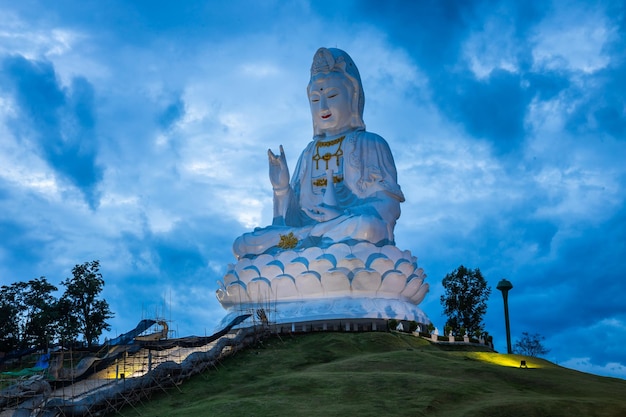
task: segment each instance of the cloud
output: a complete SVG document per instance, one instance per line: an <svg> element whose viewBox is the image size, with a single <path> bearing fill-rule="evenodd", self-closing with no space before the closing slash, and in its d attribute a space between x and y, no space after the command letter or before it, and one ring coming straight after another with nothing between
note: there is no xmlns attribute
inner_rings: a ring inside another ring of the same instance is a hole
<svg viewBox="0 0 626 417"><path fill-rule="evenodd" d="M75 264L99 258L106 283L105 294L117 315L113 323L118 334L131 329L141 317L155 313L169 315L180 336L210 331L225 313L215 299L216 282L233 259L231 242L244 231L271 223L272 199L267 173L267 149L284 146L290 168L313 135L305 92L312 56L320 45L348 50L359 67L365 88L367 129L385 136L395 157L400 184L407 198L396 231L396 243L417 256L432 289L421 307L441 329L446 319L440 316L441 278L461 264L481 270L493 289L504 276L514 283L509 299L514 337L524 331L545 334L552 360L604 374L626 362L621 351L624 319L622 265L626 257L624 141L626 134L625 9L623 2L606 0L589 5L575 2L430 1L399 5L380 2L204 2L135 4L116 0L96 11L92 3L64 0L50 4L18 1L0 8L0 274L2 283L44 275L55 283L68 275ZM505 347L500 293L491 295L486 321L500 351Z"/></svg>
<svg viewBox="0 0 626 417"><path fill-rule="evenodd" d="M52 64L47 61L29 60L19 55L5 56L1 64L4 74L2 83L5 90L11 93L16 106L16 116L10 123L14 134L21 142L33 144L39 153L58 174L81 190L90 206L94 209L98 204L99 195L97 186L102 177L102 170L96 163L97 141L95 133L94 92L90 83L82 77L75 77L68 88L62 87L59 83Z"/></svg>

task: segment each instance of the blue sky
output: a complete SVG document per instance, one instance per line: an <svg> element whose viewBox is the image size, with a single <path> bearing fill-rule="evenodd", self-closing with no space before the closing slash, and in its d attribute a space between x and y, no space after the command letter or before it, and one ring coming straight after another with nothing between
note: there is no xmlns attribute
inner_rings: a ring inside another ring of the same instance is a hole
<svg viewBox="0 0 626 417"><path fill-rule="evenodd" d="M396 230L397 246L411 250L427 274L432 289L421 307L440 328L444 324L439 301L442 277L460 265L480 269L493 289L485 321L499 351L506 351L502 299L494 287L505 276L515 285L509 296L513 340L525 331L545 335L549 360L583 371L626 378L626 281L624 277L626 258L626 7L622 1L424 1L420 2L328 1L133 1L0 1L0 281L2 285L44 276L56 285L69 276L74 265L98 258L106 284L104 295L115 313L111 336L126 332L143 317L166 316L180 336L210 332L225 314L215 297L216 283L234 260L230 244L241 233L271 222L272 206L266 151L283 144L290 167L313 135L306 94L311 58L319 46L346 49L360 69L366 95L365 120L368 129L388 139L406 200Z"/></svg>

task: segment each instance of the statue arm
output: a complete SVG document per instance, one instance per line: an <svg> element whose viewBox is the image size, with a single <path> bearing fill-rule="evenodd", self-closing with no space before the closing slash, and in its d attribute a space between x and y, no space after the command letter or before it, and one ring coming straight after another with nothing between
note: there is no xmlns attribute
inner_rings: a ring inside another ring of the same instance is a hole
<svg viewBox="0 0 626 417"><path fill-rule="evenodd" d="M400 203L404 201L404 196L397 182L397 173L393 156L387 143L381 136L368 132L363 132L354 149L353 155L360 163L354 167L359 170L357 182L352 183L353 189L358 198L346 207L346 212L351 215L373 215L384 220L388 223L394 224L400 214Z"/></svg>
<svg viewBox="0 0 626 417"><path fill-rule="evenodd" d="M280 145L280 151L278 155L274 154L271 149L268 149L269 175L273 190L273 225L285 225L285 215L292 192L289 184L290 176L283 147L284 146Z"/></svg>

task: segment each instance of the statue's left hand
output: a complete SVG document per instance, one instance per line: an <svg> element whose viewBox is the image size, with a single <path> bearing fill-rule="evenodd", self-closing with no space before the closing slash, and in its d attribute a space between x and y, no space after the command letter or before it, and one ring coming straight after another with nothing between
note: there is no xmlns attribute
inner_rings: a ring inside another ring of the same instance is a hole
<svg viewBox="0 0 626 417"><path fill-rule="evenodd" d="M290 176L284 152L282 145L280 145L280 152L277 156L268 148L268 152L270 181L275 191L285 189L289 186Z"/></svg>
<svg viewBox="0 0 626 417"><path fill-rule="evenodd" d="M319 222L324 222L332 220L338 217L343 214L343 211L337 207L333 207L322 204L317 206L313 209L306 209L305 213L310 217L315 220Z"/></svg>

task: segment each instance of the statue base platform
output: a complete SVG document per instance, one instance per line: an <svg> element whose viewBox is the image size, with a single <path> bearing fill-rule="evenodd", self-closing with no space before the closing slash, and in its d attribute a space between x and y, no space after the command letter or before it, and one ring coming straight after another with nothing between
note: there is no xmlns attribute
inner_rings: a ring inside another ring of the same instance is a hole
<svg viewBox="0 0 626 417"><path fill-rule="evenodd" d="M218 282L217 298L229 313L222 322L227 323L235 317L245 313L254 313L263 308L269 322L277 324L321 320L377 318L414 321L426 324L430 321L418 306L428 291L428 284L423 282L426 276L423 270L417 266L417 258L393 245L377 246L368 242L359 242L355 244L337 243L324 248L314 247L297 250L285 250L272 254L264 254L249 258L244 258L229 266L223 280Z"/></svg>
<svg viewBox="0 0 626 417"><path fill-rule="evenodd" d="M352 319L391 319L411 321L426 324L431 323L426 314L418 307L410 303L398 300L375 298L357 298L344 297L340 298L296 301L287 301L271 303L265 305L255 304L243 304L232 310L223 319L218 327L220 328L231 322L236 317L247 313L253 315L239 327L246 327L255 322L259 322L259 318L255 316L258 310L263 310L268 322L272 324L285 324L315 321L326 321Z"/></svg>

